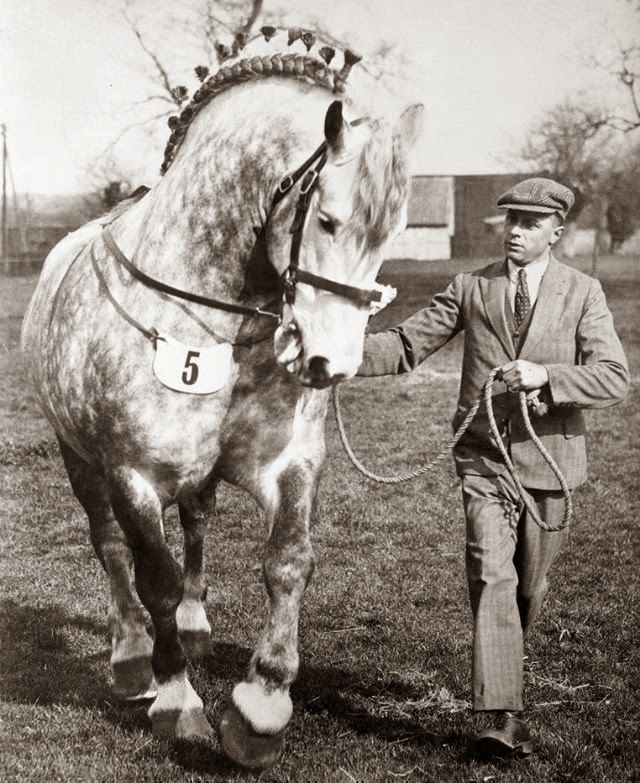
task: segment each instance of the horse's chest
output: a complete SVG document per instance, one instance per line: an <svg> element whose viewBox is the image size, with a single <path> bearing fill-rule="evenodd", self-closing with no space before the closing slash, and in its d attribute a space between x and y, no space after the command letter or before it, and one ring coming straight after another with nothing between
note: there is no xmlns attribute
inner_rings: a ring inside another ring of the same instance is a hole
<svg viewBox="0 0 640 783"><path fill-rule="evenodd" d="M153 344L135 331L110 330L98 326L83 331L69 322L59 322L54 329L47 356L49 370L45 393L51 408L57 411L66 431L82 441L84 451L89 450L127 461L170 464L177 470L191 471L197 465L215 458L217 430L228 406L235 368L230 362L224 385L214 393L194 394L169 388L156 377L153 368L155 353ZM196 371L195 364L182 370L189 381Z"/></svg>

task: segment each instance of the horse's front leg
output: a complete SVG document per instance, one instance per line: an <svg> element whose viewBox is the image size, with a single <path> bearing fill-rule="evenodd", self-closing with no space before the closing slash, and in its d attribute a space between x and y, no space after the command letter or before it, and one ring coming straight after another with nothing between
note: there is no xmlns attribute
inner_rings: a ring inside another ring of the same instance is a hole
<svg viewBox="0 0 640 783"><path fill-rule="evenodd" d="M288 689L298 673L298 622L301 599L315 567L309 534L309 521L317 484L317 468L310 463L298 462L290 464L273 479L271 492L263 500L271 521L271 530L263 558L263 571L270 604L269 614L252 659L246 680L236 685L232 693L232 700L221 718L220 735L222 748L234 761L245 766L267 768L279 760L283 750L284 731L293 711Z"/></svg>

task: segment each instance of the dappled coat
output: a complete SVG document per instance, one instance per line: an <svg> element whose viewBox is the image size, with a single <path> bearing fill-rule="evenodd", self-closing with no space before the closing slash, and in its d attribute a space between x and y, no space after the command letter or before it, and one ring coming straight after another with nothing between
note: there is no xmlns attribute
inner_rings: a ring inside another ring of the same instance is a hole
<svg viewBox="0 0 640 783"><path fill-rule="evenodd" d="M532 420L534 429L564 475L570 488L586 481L585 428L581 408L607 407L623 399L628 390L629 376L627 362L599 281L557 261L552 255L542 281L527 329L515 336L505 260L472 272L458 274L446 290L435 296L431 303L396 327L380 333L366 335L363 361L357 374L367 376L407 373L464 329L464 350L459 398L452 426L457 429L479 395L491 370L517 358L546 366L550 384L541 391L549 412ZM496 381L493 390L493 404L496 422L524 486L539 489L558 489L558 482L525 431L516 393L509 393L503 383ZM458 474L497 475L506 469L490 433L486 412L483 405L453 452Z"/></svg>

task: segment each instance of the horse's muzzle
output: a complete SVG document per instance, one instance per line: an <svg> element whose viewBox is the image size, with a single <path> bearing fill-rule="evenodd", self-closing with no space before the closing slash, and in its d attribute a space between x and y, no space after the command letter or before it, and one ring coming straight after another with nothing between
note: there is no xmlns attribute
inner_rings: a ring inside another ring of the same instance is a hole
<svg viewBox="0 0 640 783"><path fill-rule="evenodd" d="M302 376L302 381L307 385L320 389L326 388L332 384L332 377L329 370L329 360L321 356L312 356L306 363L303 369Z"/></svg>
<svg viewBox="0 0 640 783"><path fill-rule="evenodd" d="M320 355L315 355L305 360L300 330L293 321L287 328L279 327L275 335L274 346L278 363L292 373L296 374L303 385L319 389L323 389L346 378L346 374L342 372L338 373L331 373L331 363L329 359Z"/></svg>
<svg viewBox="0 0 640 783"><path fill-rule="evenodd" d="M314 356L309 359L305 366L301 375L301 380L303 384L319 389L324 389L331 385L336 384L348 377L343 373L331 373L329 360L320 356Z"/></svg>

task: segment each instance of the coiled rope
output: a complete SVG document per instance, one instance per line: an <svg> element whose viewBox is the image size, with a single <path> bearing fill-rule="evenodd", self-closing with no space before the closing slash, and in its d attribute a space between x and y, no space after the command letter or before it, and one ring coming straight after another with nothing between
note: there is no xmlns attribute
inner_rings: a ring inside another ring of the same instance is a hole
<svg viewBox="0 0 640 783"><path fill-rule="evenodd" d="M466 431L483 403L486 408L490 429L497 447L506 466L513 479L519 495L524 505L536 524L546 531L559 531L569 524L573 511L571 492L562 473L553 458L537 436L530 421L526 395L524 391L519 392L520 409L527 433L545 461L558 479L563 494L565 509L562 523L556 527L548 524L541 518L533 500L524 488L500 435L493 411L492 396L493 382L500 368L493 368L489 374L481 392L453 436L429 462L405 474L383 476L368 470L355 455L349 443L346 433L340 405L338 387L334 385L332 399L339 436L343 447L350 461L359 472L373 482L385 484L399 484L415 479L425 474L447 457Z"/></svg>

